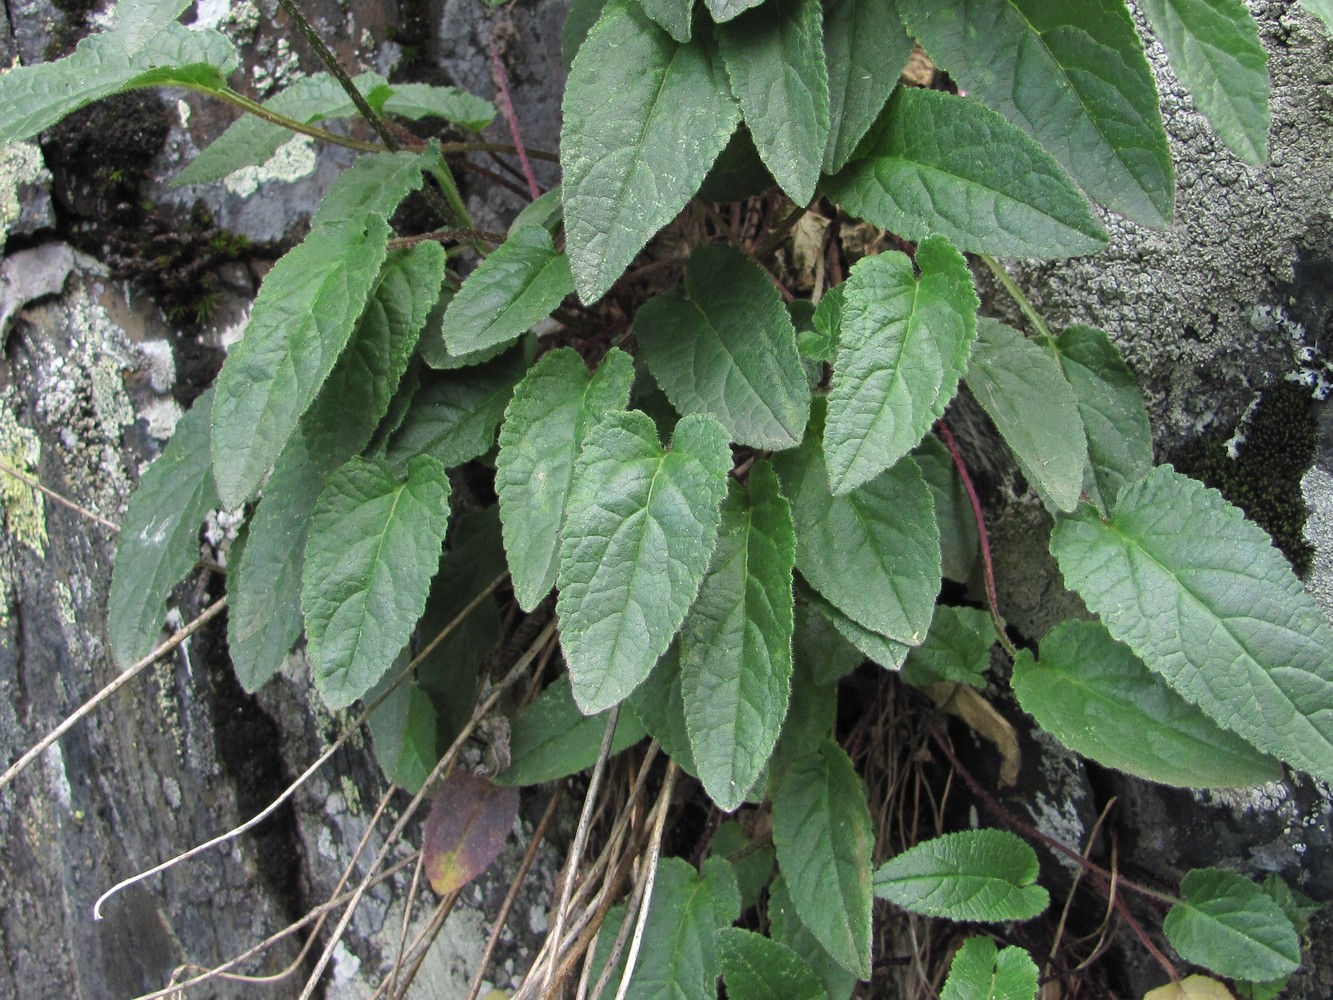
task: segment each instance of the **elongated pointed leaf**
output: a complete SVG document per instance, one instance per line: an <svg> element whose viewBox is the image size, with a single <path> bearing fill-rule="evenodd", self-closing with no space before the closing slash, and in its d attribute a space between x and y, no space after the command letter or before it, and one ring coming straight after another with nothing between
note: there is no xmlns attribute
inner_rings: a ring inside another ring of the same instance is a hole
<svg viewBox="0 0 1333 1000"><path fill-rule="evenodd" d="M166 601L171 591L199 561L199 529L204 516L217 505L207 443L207 430L213 397L211 389L197 399L191 410L178 421L171 439L159 458L145 471L124 515L118 538L108 607L108 636L117 662L125 668L152 651L166 616Z"/></svg>
<svg viewBox="0 0 1333 1000"><path fill-rule="evenodd" d="M741 928L726 928L719 932L720 962L730 1000L828 1000L823 985L808 964L793 950L780 942Z"/></svg>
<svg viewBox="0 0 1333 1000"><path fill-rule="evenodd" d="M1164 465L1121 492L1112 519L1103 521L1089 504L1057 523L1050 543L1065 579L1101 617L1111 635L1125 643L1184 698L1253 745L1319 777L1333 778L1333 631L1267 535L1215 492Z"/></svg>
<svg viewBox="0 0 1333 1000"><path fill-rule="evenodd" d="M688 774L697 777L697 768L693 759L685 718L681 689L679 643L674 641L650 672L648 678L625 700L625 706L635 715L649 735L658 741L666 753Z"/></svg>
<svg viewBox="0 0 1333 1000"><path fill-rule="evenodd" d="M662 858L658 866L639 956L625 1000L678 1000L709 997L714 994L720 970L718 934L740 915L740 899L734 872L725 858L713 857L705 860L701 874L681 858ZM591 979L596 982L624 916L622 906L611 911L598 941ZM609 981L613 985L620 983L626 948Z"/></svg>
<svg viewBox="0 0 1333 1000"><path fill-rule="evenodd" d="M1141 8L1152 26L1153 32L1167 49L1172 69L1227 146L1249 164L1258 164L1267 159L1267 137L1270 121L1268 102L1270 88L1266 54L1254 20L1242 0L1145 0Z"/></svg>
<svg viewBox="0 0 1333 1000"><path fill-rule="evenodd" d="M633 365L629 356L613 348L596 372L589 372L581 357L571 349L560 348L545 355L516 388L499 435L500 450L496 463L496 483L505 542L516 598L522 608L530 610L550 591L556 579L565 513L577 458L587 432L609 412L626 407L633 380Z"/></svg>
<svg viewBox="0 0 1333 1000"><path fill-rule="evenodd" d="M588 715L618 703L643 681L669 645L697 594L714 547L730 457L725 431L710 417L690 415L678 423L670 452L663 451L651 418L638 411L612 413L586 434L568 503L558 577L561 641L578 705Z"/></svg>
<svg viewBox="0 0 1333 1000"><path fill-rule="evenodd" d="M1162 227L1171 220L1175 180L1151 71L1123 0L968 0L944 6L931 0L894 0L906 24L938 66L948 71L964 91L979 98L1038 140L1094 200L1144 225Z"/></svg>
<svg viewBox="0 0 1333 1000"><path fill-rule="evenodd" d="M862 979L870 978L871 874L872 825L861 784L852 762L837 744L827 740L818 751L793 761L778 778L773 794L773 837L779 861L800 920L835 960Z"/></svg>
<svg viewBox="0 0 1333 1000"><path fill-rule="evenodd" d="M692 19L694 0L638 0L647 15L670 34L673 39L680 43L690 42L691 37Z"/></svg>
<svg viewBox="0 0 1333 1000"><path fill-rule="evenodd" d="M805 601L806 595L819 596L803 581L800 585L801 603L796 606L793 645L794 674L804 670L816 684L833 684L856 669L866 657L853 643L843 637L823 611L824 607L832 608L822 601L818 611L814 602Z"/></svg>
<svg viewBox="0 0 1333 1000"><path fill-rule="evenodd" d="M228 648L237 677L245 691L255 692L273 677L303 630L300 596L304 556L311 514L326 482L327 471L311 459L303 436L292 435L265 486L263 496L249 524L248 542L229 572Z"/></svg>
<svg viewBox="0 0 1333 1000"><path fill-rule="evenodd" d="M555 250L551 235L544 227L534 225L522 228L512 235L470 274L450 303L444 317L445 340L450 352L459 355L482 351L513 340L550 314L574 288L568 258Z"/></svg>
<svg viewBox="0 0 1333 1000"><path fill-rule="evenodd" d="M302 428L311 456L328 472L367 447L387 409L411 358L418 337L441 292L446 260L440 244L429 241L411 249L390 252L350 341L312 405L302 419Z"/></svg>
<svg viewBox="0 0 1333 1000"><path fill-rule="evenodd" d="M313 512L305 555L302 606L305 614L309 656L317 687L328 706L336 711L361 697L381 677L408 640L423 611L448 524L449 483L443 466L427 455L410 462L405 480L398 480L384 464L354 458L331 477Z"/></svg>
<svg viewBox="0 0 1333 1000"><path fill-rule="evenodd" d="M695 602L683 624L680 643L682 696L693 755L704 788L724 812L737 808L758 777L775 746L787 708L792 668L793 603L792 580L796 540L789 506L780 493L777 477L769 463L761 461L752 466L746 491L734 484L722 505L718 544Z"/></svg>
<svg viewBox="0 0 1333 1000"><path fill-rule="evenodd" d="M780 875L769 885L768 914L772 938L786 945L799 955L820 978L829 1000L849 1000L857 983L857 977L834 960L800 919L784 877Z"/></svg>
<svg viewBox="0 0 1333 1000"><path fill-rule="evenodd" d="M913 240L936 233L949 237L961 250L1038 257L1064 257L1093 252L1106 246L1107 237L1090 204L1051 155L1023 131L980 102L940 92L902 86L858 151L855 159L825 185L829 195L848 212Z"/></svg>
<svg viewBox="0 0 1333 1000"><path fill-rule="evenodd" d="M922 277L914 277L912 262L897 251L862 259L853 268L846 285L846 300L823 440L828 466L828 481L834 493L843 495L891 467L921 440L957 390L975 333L978 301L964 257L942 237L932 237L919 244L916 259Z"/></svg>
<svg viewBox="0 0 1333 1000"><path fill-rule="evenodd" d="M759 8L720 25L716 36L731 85L760 156L788 196L803 206L811 200L820 174L823 152L830 135L829 84L824 51L822 6L819 0L769 0Z"/></svg>
<svg viewBox="0 0 1333 1000"><path fill-rule="evenodd" d="M825 173L834 173L844 166L879 115L897 83L913 44L890 0L835 0L824 7L824 42L829 79L831 128L823 155L822 168Z"/></svg>
<svg viewBox="0 0 1333 1000"><path fill-rule="evenodd" d="M1181 884L1182 901L1170 909L1162 925L1165 935L1182 958L1230 978L1260 981L1274 980L1296 971L1300 963L1300 944L1294 927L1278 905L1254 883L1233 872L1209 868L1190 871Z"/></svg>
<svg viewBox="0 0 1333 1000"><path fill-rule="evenodd" d="M497 787L486 777L459 767L439 786L423 828L424 867L433 889L442 896L455 891L481 874L501 852L506 839L518 817L519 795L517 789Z"/></svg>
<svg viewBox="0 0 1333 1000"><path fill-rule="evenodd" d="M366 225L330 224L322 227L277 262L267 276L256 301L243 340L232 348L217 381L212 438L214 469L220 500L229 510L240 506L258 487L348 342L384 259L390 231L386 222L373 218Z"/></svg>
<svg viewBox="0 0 1333 1000"><path fill-rule="evenodd" d="M1011 327L985 317L978 323L978 335L966 381L976 400L989 415L1014 454L1021 471L1045 501L1060 511L1072 511L1079 500L1088 458L1086 438L1076 395L1052 355Z"/></svg>
<svg viewBox="0 0 1333 1000"><path fill-rule="evenodd" d="M902 458L893 468L842 496L829 493L821 446L822 407L814 407L808 434L800 449L774 457L790 501L797 530L797 566L803 576L826 600L864 629L900 643L918 646L924 639L933 615L940 582L939 537L929 490L911 458Z"/></svg>
<svg viewBox="0 0 1333 1000"><path fill-rule="evenodd" d="M375 758L387 780L414 795L419 792L439 759L437 748L437 713L429 696L412 678L397 685L369 717L368 722ZM409 660L404 650L394 662L393 667L367 694L367 701L374 701L395 681Z"/></svg>
<svg viewBox="0 0 1333 1000"><path fill-rule="evenodd" d="M152 86L184 85L215 91L225 88L225 77L235 66L234 45L217 31L194 31L172 22L137 45L127 46L127 39L114 32L92 35L82 40L70 56L50 62L15 67L0 75L0 145L34 136L85 105L118 92Z"/></svg>
<svg viewBox="0 0 1333 1000"><path fill-rule="evenodd" d="M552 780L593 767L598 757L610 710L590 716L582 715L574 701L569 681L565 674L549 687L512 721L510 737L510 766L495 779L501 785L526 786ZM642 739L646 732L633 712L622 709L612 741L611 754L616 754Z"/></svg>
<svg viewBox="0 0 1333 1000"><path fill-rule="evenodd" d="M1027 951L1017 947L998 948L990 938L976 937L967 940L953 957L940 1000L1034 1000L1038 987L1038 968Z"/></svg>
<svg viewBox="0 0 1333 1000"><path fill-rule="evenodd" d="M1152 467L1152 441L1146 409L1138 382L1123 361L1118 350L1102 330L1075 325L1066 330L1053 342L1043 339L1039 342L1053 351L1067 380L1073 388L1087 442L1089 466L1083 487L1102 513L1109 513L1121 488L1146 476Z"/></svg>
<svg viewBox="0 0 1333 1000"><path fill-rule="evenodd" d="M935 434L928 434L911 453L930 488L940 533L943 576L964 583L970 578L979 550L979 536L976 519L964 486L948 449Z"/></svg>
<svg viewBox="0 0 1333 1000"><path fill-rule="evenodd" d="M522 344L502 356L479 366L436 374L415 396L401 426L390 440L386 455L390 464L400 469L418 455L430 455L447 468L453 468L487 452L495 442L497 430L518 381L523 377L530 354Z"/></svg>
<svg viewBox="0 0 1333 1000"><path fill-rule="evenodd" d="M741 116L723 77L700 38L680 45L628 0L613 0L584 42L570 70L563 107L561 157L568 254L578 292L584 303L600 298L654 233L673 218L695 192Z"/></svg>
<svg viewBox="0 0 1333 1000"><path fill-rule="evenodd" d="M874 894L914 912L957 920L998 922L1029 919L1046 910L1049 900L1046 890L1034 884L1039 870L1036 854L1026 842L1005 830L979 829L959 832L924 841L886 862L874 874Z"/></svg>
<svg viewBox="0 0 1333 1000"><path fill-rule="evenodd" d="M1021 705L1047 730L1072 749L1103 764L1157 782L1186 787L1227 787L1257 785L1280 778L1279 764L1218 725L1152 674L1128 648L1112 639L1100 623L1063 622L1041 641L1039 662L1022 649L1015 660L1012 685Z"/></svg>
<svg viewBox="0 0 1333 1000"><path fill-rule="evenodd" d="M634 326L646 363L674 406L682 413L710 413L717 417L734 441L766 449L786 449L799 443L808 416L810 395L798 354L794 327L778 293L763 270L738 250L721 244L703 246L691 255L685 283L689 299L674 294L658 295L638 310Z"/></svg>

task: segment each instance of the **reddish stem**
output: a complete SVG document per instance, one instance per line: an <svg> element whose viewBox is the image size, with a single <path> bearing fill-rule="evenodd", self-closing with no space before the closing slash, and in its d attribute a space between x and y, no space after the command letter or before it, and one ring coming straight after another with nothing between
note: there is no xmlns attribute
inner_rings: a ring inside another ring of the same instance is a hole
<svg viewBox="0 0 1333 1000"><path fill-rule="evenodd" d="M528 184L532 200L538 199L542 192L538 185L525 149L518 121L511 100L506 73L494 33L489 47L492 75L496 86L501 111L509 127L524 176Z"/></svg>

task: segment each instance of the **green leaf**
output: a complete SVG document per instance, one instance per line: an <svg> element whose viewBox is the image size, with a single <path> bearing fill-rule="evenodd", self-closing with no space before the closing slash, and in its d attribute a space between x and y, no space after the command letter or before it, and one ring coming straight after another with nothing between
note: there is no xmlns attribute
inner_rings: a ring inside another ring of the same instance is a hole
<svg viewBox="0 0 1333 1000"><path fill-rule="evenodd" d="M358 157L338 178L326 193L312 221L312 227L317 230L325 225L349 222L355 223L367 217L387 220L406 196L421 187L424 181L423 171L443 163L437 149L430 147L423 153L387 152Z"/></svg>
<svg viewBox="0 0 1333 1000"><path fill-rule="evenodd" d="M662 450L651 418L637 410L610 414L586 434L568 503L558 576L561 641L579 708L590 714L615 705L640 684L669 645L696 596L715 544L719 513L731 460L725 431L711 417L691 415L679 421L670 452Z"/></svg>
<svg viewBox="0 0 1333 1000"><path fill-rule="evenodd" d="M1182 901L1172 907L1162 925L1168 940L1182 958L1230 978L1260 981L1276 979L1296 971L1300 963L1300 943L1294 928L1278 904L1254 883L1233 872L1212 868L1191 870L1181 883Z"/></svg>
<svg viewBox="0 0 1333 1000"><path fill-rule="evenodd" d="M1038 969L1027 951L1018 947L998 948L990 938L976 937L967 940L953 957L940 1000L1034 1000L1038 987Z"/></svg>
<svg viewBox="0 0 1333 1000"><path fill-rule="evenodd" d="M1073 326L1064 331L1054 342L1042 338L1038 341L1054 352L1068 382L1073 387L1087 441L1089 468L1085 476L1085 490L1104 515L1110 511L1121 488L1146 476L1152 467L1152 438L1147 414L1138 382L1123 361L1118 350L1103 331L1085 326Z"/></svg>
<svg viewBox="0 0 1333 1000"><path fill-rule="evenodd" d="M713 996L720 969L718 954L718 934L740 915L740 900L733 869L723 858L715 857L705 860L701 874L681 858L663 858L659 861L639 956L625 1000L688 1000ZM599 937L590 981L596 982L624 916L623 906L611 910ZM609 981L614 986L621 978L625 955L622 950L621 961Z"/></svg>
<svg viewBox="0 0 1333 1000"><path fill-rule="evenodd" d="M1011 683L1021 705L1048 731L1071 749L1102 764L1160 783L1186 787L1232 787L1258 785L1280 778L1278 763L1218 726L1149 671L1127 647L1113 640L1100 623L1068 621L1059 625L1041 641L1039 663L1025 650L1019 650Z"/></svg>
<svg viewBox="0 0 1333 1000"><path fill-rule="evenodd" d="M779 775L772 793L773 836L779 862L801 921L836 961L865 981L871 974L871 856L874 834L861 782L850 759L837 744L827 740L818 751L796 759Z"/></svg>
<svg viewBox="0 0 1333 1000"><path fill-rule="evenodd" d="M843 495L891 467L920 441L956 392L975 335L978 301L964 257L942 237L930 237L919 244L915 260L922 277L915 279L912 262L902 253L889 252L862 259L853 267L846 285L846 306L842 318L824 438L830 486L835 494Z"/></svg>
<svg viewBox="0 0 1333 1000"><path fill-rule="evenodd" d="M416 395L401 426L389 442L386 459L399 470L418 455L429 454L447 468L453 468L487 452L495 442L497 430L516 385L527 369L529 354L526 345L522 345L483 365L435 374Z"/></svg>
<svg viewBox="0 0 1333 1000"><path fill-rule="evenodd" d="M977 829L948 834L920 843L886 862L874 874L874 894L916 913L962 921L999 922L1030 919L1045 911L1049 901L1047 891L1034 883L1038 873L1037 855L1024 840L1004 830Z"/></svg>
<svg viewBox="0 0 1333 1000"><path fill-rule="evenodd" d="M749 839L736 820L724 820L717 828L709 842L709 855L726 858L732 865L735 872L740 893L742 910L748 909L757 903L761 895L772 879L775 861L775 852L770 844ZM745 856L730 860L743 852Z"/></svg>
<svg viewBox="0 0 1333 1000"><path fill-rule="evenodd" d="M815 663L807 656L794 661L791 683L792 693L786 716L783 721L780 739L769 764L770 773L778 777L790 762L816 752L833 736L836 722L838 687L836 681L822 681L817 674Z"/></svg>
<svg viewBox="0 0 1333 1000"><path fill-rule="evenodd" d="M798 672L804 669L816 684L833 684L856 669L866 657L855 645L843 637L830 620L812 604L805 601L805 596L813 591L802 583L802 602L795 609L795 625L793 641L793 656L794 670Z"/></svg>
<svg viewBox="0 0 1333 1000"><path fill-rule="evenodd" d="M824 7L824 45L829 79L831 128L823 153L822 168L825 173L835 173L847 163L861 140L879 115L897 83L912 50L913 42L889 0L833 0Z"/></svg>
<svg viewBox="0 0 1333 1000"><path fill-rule="evenodd" d="M630 696L625 703L649 734L660 743L664 751L688 774L697 777L697 768L693 759L685 718L681 690L679 644L674 641L650 672L648 677Z"/></svg>
<svg viewBox="0 0 1333 1000"><path fill-rule="evenodd" d="M376 760L387 779L414 795L420 791L439 759L437 748L437 714L429 695L410 679L398 685L367 719ZM393 666L366 695L367 701L373 701L395 680L407 662L406 654L400 654Z"/></svg>
<svg viewBox="0 0 1333 1000"><path fill-rule="evenodd" d="M451 86L438 86L421 83L393 83L391 92L380 108L384 112L415 120L428 117L438 117L478 132L491 123L497 114L494 104L490 101Z"/></svg>
<svg viewBox="0 0 1333 1000"><path fill-rule="evenodd" d="M565 93L560 147L568 253L580 298L587 304L601 297L653 234L672 219L694 194L737 124L740 112L702 40L697 38L682 46L627 0L613 0L587 37L572 65Z"/></svg>
<svg viewBox="0 0 1333 1000"><path fill-rule="evenodd" d="M518 816L520 800L517 789L496 787L487 776L476 774L465 768L456 768L440 783L423 827L423 866L433 888L440 896L454 892L481 874L500 854Z"/></svg>
<svg viewBox="0 0 1333 1000"><path fill-rule="evenodd" d="M1086 438L1075 393L1050 354L1012 328L988 317L978 323L978 336L966 379L967 385L1011 449L1024 476L1034 486L1045 502L1061 511L1072 511L1078 502L1088 459Z"/></svg>
<svg viewBox="0 0 1333 1000"><path fill-rule="evenodd" d="M1141 8L1167 51L1173 71L1190 92L1200 111L1206 116L1226 145L1246 162L1256 166L1266 160L1270 115L1268 105L1270 87L1266 54L1254 20L1242 0L1145 0Z"/></svg>
<svg viewBox="0 0 1333 1000"><path fill-rule="evenodd" d="M1329 31L1333 33L1333 0L1299 0L1300 4L1306 11L1320 19Z"/></svg>
<svg viewBox="0 0 1333 1000"><path fill-rule="evenodd" d="M792 900L785 878L780 875L771 884L767 910L772 938L786 945L802 958L820 978L829 1000L850 1000L858 978L835 961L801 921Z"/></svg>
<svg viewBox="0 0 1333 1000"><path fill-rule="evenodd" d="M511 764L496 780L501 785L527 786L557 779L592 767L598 758L610 710L590 716L583 715L575 704L567 675L562 675L516 717L511 724L510 746ZM645 730L633 712L621 711L611 745L611 754L615 755L643 738Z"/></svg>
<svg viewBox="0 0 1333 1000"><path fill-rule="evenodd" d="M370 689L405 645L423 611L449 520L449 481L442 465L423 455L409 463L406 479L398 480L384 464L354 458L331 477L312 514L306 550L302 602L306 620L308 651L317 688L331 710L346 707Z"/></svg>
<svg viewBox="0 0 1333 1000"><path fill-rule="evenodd" d="M821 0L769 0L761 7L718 26L718 43L731 85L760 156L790 199L803 206L811 201L820 174L823 151L830 135L830 107L828 70L825 62Z"/></svg>
<svg viewBox="0 0 1333 1000"><path fill-rule="evenodd" d="M921 686L942 682L964 683L979 688L985 688L984 673L991 667L990 650L997 637L989 612L975 608L939 605L925 642L910 651L901 673L904 683Z"/></svg>
<svg viewBox="0 0 1333 1000"><path fill-rule="evenodd" d="M705 0L705 4L715 22L722 23L735 17L741 13L762 3L764 0Z"/></svg>
<svg viewBox="0 0 1333 1000"><path fill-rule="evenodd" d="M118 0L113 9L112 30L131 56L138 52L169 24L175 21L189 5L189 0Z"/></svg>
<svg viewBox="0 0 1333 1000"><path fill-rule="evenodd" d="M913 240L935 233L948 236L961 250L1038 257L1066 257L1093 252L1106 246L1107 236L1088 202L1054 158L1024 132L976 100L919 88L901 87L856 153L856 158L826 184L829 196L852 214Z"/></svg>
<svg viewBox="0 0 1333 1000"><path fill-rule="evenodd" d="M179 419L172 436L160 457L145 471L127 509L118 536L108 607L108 636L116 661L125 668L153 650L166 616L166 601L171 591L199 561L199 529L204 516L217 505L207 442L207 429L213 397L211 389L198 398L188 413Z"/></svg>
<svg viewBox="0 0 1333 1000"><path fill-rule="evenodd" d="M212 438L214 473L220 499L229 510L237 508L256 490L330 372L354 330L386 255L389 227L382 219L372 218L365 224L325 224L277 262L265 278L242 340L232 348L216 383Z"/></svg>
<svg viewBox="0 0 1333 1000"><path fill-rule="evenodd" d="M851 644L866 658L887 669L900 669L912 647L888 638L866 628L850 618L798 576L798 585L802 599L818 612L819 616L829 622L843 639Z"/></svg>
<svg viewBox="0 0 1333 1000"><path fill-rule="evenodd" d="M567 257L555 250L551 234L542 226L523 227L512 235L470 274L450 303L444 317L445 339L450 352L459 355L482 351L511 341L548 316L574 288Z"/></svg>
<svg viewBox="0 0 1333 1000"><path fill-rule="evenodd" d="M419 334L440 294L446 262L444 249L436 242L426 242L408 250L390 251L350 341L301 423L310 455L328 472L366 447L385 415L411 358Z"/></svg>
<svg viewBox="0 0 1333 1000"><path fill-rule="evenodd" d="M545 355L515 389L500 431L495 483L516 599L525 610L531 610L550 590L556 581L563 524L576 461L588 430L610 412L626 407L633 379L633 366L629 356L613 348L596 371L589 373L581 357L570 348L560 348Z"/></svg>
<svg viewBox="0 0 1333 1000"><path fill-rule="evenodd" d="M293 136L289 129L249 114L243 114L176 176L173 186L203 183L220 179L245 166L262 164ZM344 117L356 114L356 109L338 81L329 73L318 73L298 80L263 104L266 109L306 124L312 124L331 117ZM355 77L353 82L363 94L387 84L379 74L366 73Z"/></svg>
<svg viewBox="0 0 1333 1000"><path fill-rule="evenodd" d="M250 523L247 545L228 573L228 648L237 677L245 691L255 692L273 677L303 630L300 602L301 581L310 517L326 482L326 471L311 459L303 436L293 435L275 464Z"/></svg>
<svg viewBox="0 0 1333 1000"><path fill-rule="evenodd" d="M694 0L639 0L639 4L650 18L668 32L676 42L685 43L690 41Z"/></svg>
<svg viewBox="0 0 1333 1000"><path fill-rule="evenodd" d="M0 75L0 145L32 137L78 109L114 93L152 86L183 86L206 91L225 90L225 76L234 68L236 60L233 44L217 31L194 31L172 22L142 41L112 32L85 37L70 56L55 61L15 67Z"/></svg>
<svg viewBox="0 0 1333 1000"><path fill-rule="evenodd" d="M947 70L963 90L978 98L1039 141L1094 200L1142 224L1161 228L1171 220L1175 180L1151 70L1123 0L1011 0L940 5L932 0L894 0L904 22L939 67Z"/></svg>
<svg viewBox="0 0 1333 1000"><path fill-rule="evenodd" d="M792 505L797 531L797 569L821 595L863 628L905 644L920 645L929 627L939 586L939 537L928 487L912 459L902 458L890 469L842 496L831 495L820 442L823 429L822 407L815 406L805 440L799 449L778 455L774 460Z"/></svg>
<svg viewBox="0 0 1333 1000"><path fill-rule="evenodd" d="M1333 776L1333 634L1319 609L1264 532L1213 491L1163 465L1121 493L1112 518L1103 521L1089 504L1057 522L1050 544L1067 584L1079 591L1091 610L1099 614L1111 635L1123 642L1188 701L1256 747L1325 779Z"/></svg>
<svg viewBox="0 0 1333 1000"><path fill-rule="evenodd" d="M947 447L934 434L928 434L911 453L930 489L940 532L943 576L964 583L970 578L979 550L979 537L976 519L963 483Z"/></svg>
<svg viewBox="0 0 1333 1000"><path fill-rule="evenodd" d="M720 930L718 937L721 967L730 1000L828 1000L822 984L808 964L794 951L784 944L751 931L733 927Z"/></svg>
<svg viewBox="0 0 1333 1000"><path fill-rule="evenodd" d="M739 251L723 244L701 246L691 255L684 282L690 299L674 294L657 295L638 310L634 326L646 363L676 409L683 413L710 413L717 417L734 441L766 449L787 449L799 443L809 412L809 392L797 350L794 327L778 293L765 271Z"/></svg>
<svg viewBox="0 0 1333 1000"><path fill-rule="evenodd" d="M567 14L561 28L560 39L562 64L568 70L588 33L600 17L608 0L571 0Z"/></svg>
<svg viewBox="0 0 1333 1000"><path fill-rule="evenodd" d="M693 755L703 787L724 812L738 808L757 779L776 744L788 704L792 666L793 605L792 580L796 540L789 506L780 493L777 477L769 463L761 460L750 469L747 491L734 482L721 508L721 523L712 563L683 625L680 638L682 698Z"/></svg>

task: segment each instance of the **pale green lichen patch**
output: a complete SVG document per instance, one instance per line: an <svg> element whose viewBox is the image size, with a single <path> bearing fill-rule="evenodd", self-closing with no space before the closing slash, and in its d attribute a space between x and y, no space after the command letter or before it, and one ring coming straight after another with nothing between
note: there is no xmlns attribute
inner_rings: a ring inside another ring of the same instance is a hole
<svg viewBox="0 0 1333 1000"><path fill-rule="evenodd" d="M9 229L20 217L22 208L20 197L21 188L49 181L50 175L45 166L40 150L35 144L26 142L15 142L0 147L0 251L3 251Z"/></svg>
<svg viewBox="0 0 1333 1000"><path fill-rule="evenodd" d="M224 185L229 191L242 197L249 197L255 193L261 184L270 182L291 183L311 174L316 168L317 158L311 138L299 135L282 145L262 166L247 166L235 171L224 180Z"/></svg>
<svg viewBox="0 0 1333 1000"><path fill-rule="evenodd" d="M7 627L9 622L8 608L12 585L14 546L23 544L43 559L48 539L45 518L45 500L41 493L11 475L0 474L0 502L3 512L7 544L0 556L0 629ZM41 442L34 432L18 423L7 401L0 399L0 460L12 468L35 479L41 454Z"/></svg>

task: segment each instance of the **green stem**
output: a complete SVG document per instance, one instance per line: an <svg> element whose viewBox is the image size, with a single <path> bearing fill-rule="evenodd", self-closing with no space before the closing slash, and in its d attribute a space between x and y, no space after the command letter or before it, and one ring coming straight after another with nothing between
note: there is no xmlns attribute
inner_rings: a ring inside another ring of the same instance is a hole
<svg viewBox="0 0 1333 1000"><path fill-rule="evenodd" d="M366 142L339 135L275 112L229 88L219 89L197 86L182 85L187 89L228 102L244 111L272 124L330 143L365 152L379 152L385 148L377 143Z"/></svg>
<svg viewBox="0 0 1333 1000"><path fill-rule="evenodd" d="M440 148L445 155L473 152L502 153L517 155L518 151L516 146L499 143L477 142L441 143ZM559 162L559 155L548 151L525 147L526 154L531 158L555 162Z"/></svg>
<svg viewBox="0 0 1333 1000"><path fill-rule="evenodd" d="M1040 315L1006 269L992 255L982 253L980 257L1022 311L1038 334L1053 340L1050 330Z"/></svg>

